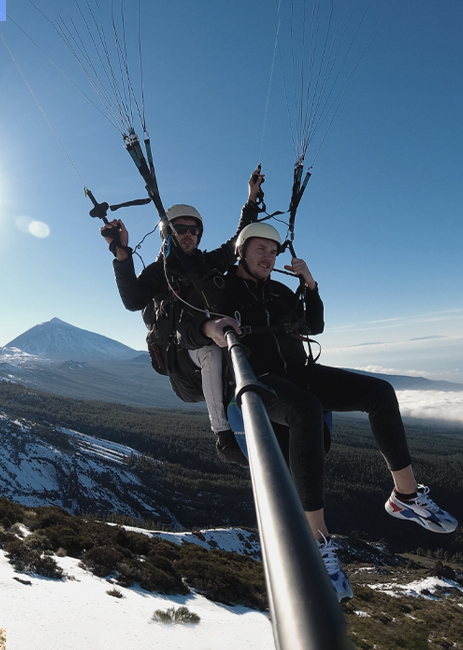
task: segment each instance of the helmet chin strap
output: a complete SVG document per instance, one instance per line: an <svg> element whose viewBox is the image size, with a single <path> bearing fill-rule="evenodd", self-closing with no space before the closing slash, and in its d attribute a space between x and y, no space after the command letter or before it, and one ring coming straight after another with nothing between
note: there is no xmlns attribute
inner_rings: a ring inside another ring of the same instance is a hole
<svg viewBox="0 0 463 650"><path fill-rule="evenodd" d="M252 278L258 282L261 281L261 280L252 273L251 270L250 270L245 258L243 257L244 258L240 258L239 263L243 268L247 274L251 276Z"/></svg>

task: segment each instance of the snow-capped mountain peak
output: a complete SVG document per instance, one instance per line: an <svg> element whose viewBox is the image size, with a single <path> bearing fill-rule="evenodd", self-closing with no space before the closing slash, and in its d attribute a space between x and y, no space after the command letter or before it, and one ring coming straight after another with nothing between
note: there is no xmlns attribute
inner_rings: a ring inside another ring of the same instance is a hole
<svg viewBox="0 0 463 650"><path fill-rule="evenodd" d="M50 359L63 361L71 359L77 361L92 359L130 359L136 355L137 351L108 337L97 334L71 325L55 317L48 321L34 326L8 343L5 347L15 347L28 354Z"/></svg>

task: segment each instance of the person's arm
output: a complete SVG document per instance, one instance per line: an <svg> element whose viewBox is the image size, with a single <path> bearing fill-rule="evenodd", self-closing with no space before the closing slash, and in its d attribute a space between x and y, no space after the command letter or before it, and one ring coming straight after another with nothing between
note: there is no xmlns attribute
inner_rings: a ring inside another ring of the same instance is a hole
<svg viewBox="0 0 463 650"><path fill-rule="evenodd" d="M284 265L285 269L303 278L305 285L305 301L306 305L305 318L308 327L313 335L322 333L324 329L324 307L318 291L318 286L311 273L305 261L299 258L293 258L290 265Z"/></svg>
<svg viewBox="0 0 463 650"><path fill-rule="evenodd" d="M248 199L242 208L239 222L235 234L219 248L205 254L208 259L209 266L222 272L226 272L230 266L234 264L236 260L235 247L237 237L244 227L258 220L259 208L256 201L261 185L265 181L265 177L261 172L260 164L252 173L248 182Z"/></svg>
<svg viewBox="0 0 463 650"><path fill-rule="evenodd" d="M256 201L261 187L265 180L265 175L261 173L261 167L259 164L251 175L248 182L248 199L242 209L239 223L233 239L234 242L243 228L247 225L256 221L259 213L259 208Z"/></svg>
<svg viewBox="0 0 463 650"><path fill-rule="evenodd" d="M104 237L115 257L113 265L117 286L124 305L129 311L138 311L144 308L154 296L157 293L166 289L166 284L163 272L162 262L152 264L145 268L140 275L136 276L132 255L132 250L128 247L129 235L122 220L114 220L104 226L104 230L114 229L115 234L114 238L108 235Z"/></svg>
<svg viewBox="0 0 463 650"><path fill-rule="evenodd" d="M305 319L312 335L321 334L324 330L324 306L318 291L318 285L316 285L314 289L306 288L305 298L306 304L306 308Z"/></svg>
<svg viewBox="0 0 463 650"><path fill-rule="evenodd" d="M126 259L121 261L117 259L113 260L113 265L116 281L120 295L125 307L131 311L138 311L142 309L157 295L168 291L167 283L164 276L163 261L154 262L145 268L138 277L136 275L132 255Z"/></svg>
<svg viewBox="0 0 463 650"><path fill-rule="evenodd" d="M128 248L129 235L123 222L119 220L114 219L99 230L103 231L114 230L114 237L106 235L104 238L109 245L110 250L115 256L118 261L122 261L131 257L132 250Z"/></svg>
<svg viewBox="0 0 463 650"><path fill-rule="evenodd" d="M236 320L229 317L222 317L217 319L212 319L203 321L202 326L202 331L205 337L212 340L217 345L220 347L227 347L227 341L224 332L224 328L231 327L239 335L241 332L239 325Z"/></svg>
<svg viewBox="0 0 463 650"><path fill-rule="evenodd" d="M291 264L292 265L285 265L284 268L289 271L294 273L296 276L300 276L304 279L305 285L308 289L313 290L318 286L314 279L305 261L301 259L297 258L293 258Z"/></svg>

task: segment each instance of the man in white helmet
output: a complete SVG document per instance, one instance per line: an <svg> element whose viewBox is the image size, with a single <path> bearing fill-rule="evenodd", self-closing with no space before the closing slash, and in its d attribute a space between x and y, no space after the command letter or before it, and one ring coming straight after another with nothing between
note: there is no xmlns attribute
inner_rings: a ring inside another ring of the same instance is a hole
<svg viewBox="0 0 463 650"><path fill-rule="evenodd" d="M206 313L216 312L223 290L223 275L236 260L236 237L245 226L257 218L258 208L256 201L264 178L258 166L249 179L249 198L242 211L237 231L233 237L217 249L205 253L198 248L203 230L202 217L194 207L184 204L173 205L166 212L167 222L163 236L170 235L170 252L163 248L157 260L145 268L137 277L133 266L132 251L128 246L128 233L121 220L114 220L108 225L118 230L118 237L104 237L116 258L113 263L117 285L125 307L132 311L143 310L143 318L150 332L147 338L153 366L157 371L168 375L173 389L182 400L190 402L206 399L212 429L217 437L216 447L219 459L246 467L249 463L240 448L226 418L223 402L222 359L221 351L214 345L196 346L188 337L189 328L184 325L191 320L196 309ZM183 326L182 334L178 327L181 322ZM176 252L177 245L182 251Z"/></svg>
<svg viewBox="0 0 463 650"><path fill-rule="evenodd" d="M278 230L264 223L254 223L245 227L238 236L237 245L239 265L231 269L226 278L226 304L222 308L222 313L234 314L238 321L232 318L202 319L195 330L204 336L196 344L213 340L218 346L225 347L224 326L230 326L243 335L243 343L250 351L249 362L258 380L275 391L278 397L277 403L266 408L271 422L289 427L289 466L312 532L318 543L321 555L340 601L352 597L352 589L337 557L336 548L328 533L324 517L324 458L328 445L324 435L324 412L329 411L363 411L368 413L373 435L392 475L394 488L384 508L394 517L415 522L432 532L451 533L459 523L448 513L440 509L429 497L429 487L418 485L414 475L404 429L394 389L388 382L356 373L320 365L304 349L302 337L321 333L324 329L323 306L316 283L304 260L295 258L284 268L303 279L304 311L295 293L286 286L271 279L270 275L281 246Z"/></svg>

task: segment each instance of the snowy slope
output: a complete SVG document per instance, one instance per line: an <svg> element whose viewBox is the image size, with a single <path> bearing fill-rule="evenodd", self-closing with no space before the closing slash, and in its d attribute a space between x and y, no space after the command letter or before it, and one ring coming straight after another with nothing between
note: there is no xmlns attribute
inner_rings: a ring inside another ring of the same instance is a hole
<svg viewBox="0 0 463 650"><path fill-rule="evenodd" d="M59 581L21 574L16 574L0 550L0 628L6 628L7 648L14 650L149 650L157 649L202 650L235 650L239 649L272 650L274 646L271 625L266 614L240 606L233 607L216 604L199 595L177 596L163 596L133 587L129 589L117 587L124 597L116 598L106 593L112 588L106 579L96 577L78 566L79 561L72 558L55 558L70 578ZM201 617L198 625L168 625L151 621L154 611L184 606Z"/></svg>
<svg viewBox="0 0 463 650"><path fill-rule="evenodd" d="M6 628L8 648L16 650L128 650L150 650L154 649L183 650L271 650L275 648L271 626L267 614L240 606L227 606L212 602L197 594L169 596L145 591L138 586L127 588L113 585L110 580L97 577L80 567L78 559L53 557L66 573L63 580L53 580L22 573L16 573L0 550L0 628ZM360 584L397 598L408 595L415 598L439 601L444 598L443 592L455 594L452 601L461 606L462 587L458 582L440 577L427 576L419 579L400 577L403 570L399 569L392 582L385 576L378 575L378 564L374 558L367 562L355 562L349 571L355 585ZM204 544L213 541L217 548L243 552L243 539L252 541L243 530L201 530L194 534L172 534L151 532L136 528L128 529L151 535L159 535L171 541ZM168 625L151 621L154 611L184 606L201 618L197 625ZM360 599L360 607L353 612L360 617L373 616L366 611L367 603ZM116 587L123 598L112 597L106 592Z"/></svg>
<svg viewBox="0 0 463 650"><path fill-rule="evenodd" d="M168 541L181 545L184 543L192 543L208 550L219 549L231 552L237 552L243 555L247 555L257 560L261 561L261 552L259 539L257 533L235 528L199 529L192 532L182 532L178 533L168 532L159 532L149 531L141 528L129 527L132 531L144 534L151 537L159 537Z"/></svg>
<svg viewBox="0 0 463 650"><path fill-rule="evenodd" d="M179 524L166 505L162 486L156 477L141 477L124 463L131 455L141 455L136 451L123 445L89 436L72 430L49 426L22 419L15 419L0 410L0 493L3 497L31 507L42 505L58 505L74 513L79 511L118 512L132 516L164 521L174 526Z"/></svg>

